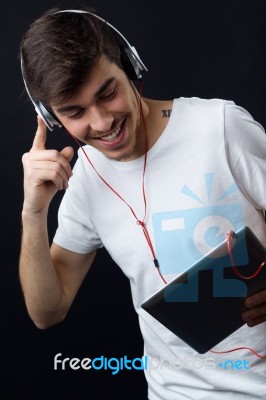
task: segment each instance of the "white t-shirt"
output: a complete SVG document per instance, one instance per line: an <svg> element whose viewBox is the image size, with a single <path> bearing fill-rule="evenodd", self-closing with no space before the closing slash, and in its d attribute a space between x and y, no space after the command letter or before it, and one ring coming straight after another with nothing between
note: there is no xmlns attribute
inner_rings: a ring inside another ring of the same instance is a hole
<svg viewBox="0 0 266 400"><path fill-rule="evenodd" d="M145 189L147 200L147 211L145 222L165 279L169 281L210 249L230 229L236 230L245 225L249 226L266 246L266 229L263 211L266 207L266 136L262 127L250 115L247 111L231 102L217 99L207 100L196 98L181 98L174 100L172 113L166 128L160 137L148 153L145 180ZM206 399L211 400L249 400L266 398L266 359L260 359L245 350L223 355L207 354L199 355L141 308L141 303L164 285L153 263L152 255L144 236L141 226L137 224L128 206L107 187L89 164L85 157L79 149L79 157L74 168L74 173L60 207L58 228L54 240L58 245L78 253L87 253L104 246L117 264L130 280L134 306L139 316L139 322L144 341L144 354L148 356L150 368L145 371L148 384L150 400ZM115 189L130 206L141 221L144 216L144 206L142 190L143 157L127 162L112 161L90 146L83 147L100 175ZM251 329L245 325L217 346L216 350L222 351L240 347L251 347L261 354L266 354L266 322ZM242 369L224 368L227 359L242 360ZM220 227L212 237L213 227Z"/></svg>

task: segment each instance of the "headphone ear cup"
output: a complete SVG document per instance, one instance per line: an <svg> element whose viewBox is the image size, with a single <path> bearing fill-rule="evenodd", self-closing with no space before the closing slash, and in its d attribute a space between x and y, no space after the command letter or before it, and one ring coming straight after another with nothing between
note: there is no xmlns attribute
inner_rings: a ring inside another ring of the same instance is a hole
<svg viewBox="0 0 266 400"><path fill-rule="evenodd" d="M49 112L42 102L38 102L37 105L35 102L36 108L36 110L40 116L41 116L49 130L51 130L52 132L54 125L55 125L61 128L62 126L62 125L58 119L51 113Z"/></svg>
<svg viewBox="0 0 266 400"><path fill-rule="evenodd" d="M129 49L121 46L120 48L121 52L121 62L123 66L125 72L130 80L135 80L140 79L141 76L139 71L139 67L137 63L133 57L132 54Z"/></svg>

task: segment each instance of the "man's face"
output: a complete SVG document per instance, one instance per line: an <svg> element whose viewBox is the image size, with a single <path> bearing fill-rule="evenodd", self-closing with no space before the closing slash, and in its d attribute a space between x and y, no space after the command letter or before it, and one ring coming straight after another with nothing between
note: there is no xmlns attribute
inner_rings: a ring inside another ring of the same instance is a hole
<svg viewBox="0 0 266 400"><path fill-rule="evenodd" d="M83 142L96 148L109 158L119 161L125 161L135 159L144 154L144 148L145 136L141 126L139 101L133 89L124 72L116 65L109 62L103 55L99 61L92 69L88 80L72 98L65 103L53 108L54 113L68 131L77 138Z"/></svg>

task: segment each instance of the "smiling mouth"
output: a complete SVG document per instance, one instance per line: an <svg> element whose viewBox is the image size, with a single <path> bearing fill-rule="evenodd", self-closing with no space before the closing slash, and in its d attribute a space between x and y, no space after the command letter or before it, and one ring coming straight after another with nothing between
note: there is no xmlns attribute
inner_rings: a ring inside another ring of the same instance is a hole
<svg viewBox="0 0 266 400"><path fill-rule="evenodd" d="M124 124L125 118L116 129L110 134L106 136L103 136L95 138L96 139L104 141L109 142L115 141L121 132L122 128Z"/></svg>

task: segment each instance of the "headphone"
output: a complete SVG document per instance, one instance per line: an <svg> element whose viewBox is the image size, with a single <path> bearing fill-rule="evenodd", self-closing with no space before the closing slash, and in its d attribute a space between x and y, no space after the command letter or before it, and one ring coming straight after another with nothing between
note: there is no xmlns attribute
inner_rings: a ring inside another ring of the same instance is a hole
<svg viewBox="0 0 266 400"><path fill-rule="evenodd" d="M121 54L121 61L123 65L124 69L130 80L139 80L142 78L141 71L148 71L148 70L140 58L135 47L130 45L130 44L127 40L115 27L99 16L88 11L80 10L74 10L70 9L68 10L58 11L54 14L67 13L88 14L93 16L107 25L112 30L115 35L117 41L120 48ZM23 68L23 60L21 55L21 68L23 81L28 95L35 108L36 111L40 116L43 120L50 131L53 131L54 124L62 129L62 123L48 110L42 102L38 102L34 101L28 89L24 75Z"/></svg>

